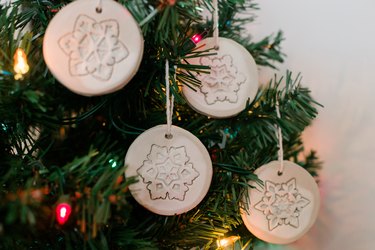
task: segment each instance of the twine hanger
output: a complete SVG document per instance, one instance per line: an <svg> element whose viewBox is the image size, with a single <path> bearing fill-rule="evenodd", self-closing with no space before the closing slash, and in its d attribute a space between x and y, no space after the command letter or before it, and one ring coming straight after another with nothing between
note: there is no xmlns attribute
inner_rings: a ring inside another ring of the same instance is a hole
<svg viewBox="0 0 375 250"><path fill-rule="evenodd" d="M167 127L167 131L165 136L168 140L169 139L173 138L173 135L171 133L172 122L173 112L174 102L174 98L173 94L171 95L170 96L170 91L169 72L169 62L167 58L165 65L165 75L166 95L166 107Z"/></svg>
<svg viewBox="0 0 375 250"><path fill-rule="evenodd" d="M214 11L213 16L213 32L214 44L214 48L215 50L219 50L219 22L218 5L218 0L213 0L213 7Z"/></svg>
<svg viewBox="0 0 375 250"><path fill-rule="evenodd" d="M276 130L276 135L278 139L278 149L279 147L278 156L278 161L280 162L280 166L278 171L278 175L281 176L283 174L284 168L284 164L283 155L284 155L283 148L283 142L282 131L279 125L275 125L277 132ZM281 116L279 106L279 102L277 96L277 92L276 95L276 110L277 118L281 120Z"/></svg>
<svg viewBox="0 0 375 250"><path fill-rule="evenodd" d="M95 9L97 13L101 13L102 11L102 0L97 0L97 5Z"/></svg>

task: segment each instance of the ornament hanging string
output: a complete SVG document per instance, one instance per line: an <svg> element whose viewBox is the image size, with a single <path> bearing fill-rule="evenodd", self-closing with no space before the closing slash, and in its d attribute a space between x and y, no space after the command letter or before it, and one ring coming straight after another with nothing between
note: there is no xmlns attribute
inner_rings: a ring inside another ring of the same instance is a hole
<svg viewBox="0 0 375 250"><path fill-rule="evenodd" d="M169 72L169 62L170 61L166 60L165 67L165 73L166 97L166 106L167 126L167 130L166 137L167 139L171 139L173 136L171 133L172 122L173 110L174 102L174 98L173 94L171 95L170 96L170 91Z"/></svg>
<svg viewBox="0 0 375 250"><path fill-rule="evenodd" d="M278 171L278 175L282 175L284 170L284 166L283 155L284 155L283 148L283 142L282 131L279 125L276 125L278 142L279 151L278 152L278 161L280 162L280 166ZM276 110L277 118L281 120L281 116L279 108L279 102L277 96L276 99Z"/></svg>
<svg viewBox="0 0 375 250"><path fill-rule="evenodd" d="M102 11L102 0L97 0L97 4L96 11L97 13L101 13Z"/></svg>
<svg viewBox="0 0 375 250"><path fill-rule="evenodd" d="M217 51L219 48L219 22L218 5L218 0L213 0L213 7L214 11L213 16L213 31L214 43L214 47Z"/></svg>

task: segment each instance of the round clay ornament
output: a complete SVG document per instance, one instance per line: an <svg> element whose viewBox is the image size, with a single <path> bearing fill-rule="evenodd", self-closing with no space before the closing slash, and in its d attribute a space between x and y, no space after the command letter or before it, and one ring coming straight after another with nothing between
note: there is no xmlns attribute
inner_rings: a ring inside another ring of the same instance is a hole
<svg viewBox="0 0 375 250"><path fill-rule="evenodd" d="M137 176L138 182L129 186L131 192L136 201L147 209L157 214L168 216L185 213L198 205L208 192L212 177L212 163L209 154L204 146L199 139L189 132L181 128L174 126L171 127L171 137L166 136L167 125L160 125L150 129L139 135L129 148L125 158L126 171L125 172L126 177Z"/></svg>
<svg viewBox="0 0 375 250"><path fill-rule="evenodd" d="M278 244L287 244L295 241L304 235L313 225L317 217L320 204L320 197L318 187L314 179L306 170L294 163L289 161L284 161L284 170L281 176L278 174L280 163L279 161L273 161L256 169L255 173L264 185L262 186L250 180L249 184L255 187L248 190L250 202L247 209L242 210L241 215L244 222L249 231L257 237L267 242ZM247 202L244 197L243 202Z"/></svg>
<svg viewBox="0 0 375 250"><path fill-rule="evenodd" d="M188 63L194 65L201 65L210 66L210 74L206 74L200 73L195 75L197 79L201 81L200 87L194 90L187 86L183 85L183 93L190 106L198 112L205 115L216 118L225 118L234 116L244 110L248 101L252 102L254 99L258 90L258 73L256 64L250 53L241 45L230 39L219 37L218 50L212 50L216 55L205 56L188 59ZM198 50L196 51L201 51L211 49L215 46L214 42L214 38L205 38L197 44Z"/></svg>
<svg viewBox="0 0 375 250"><path fill-rule="evenodd" d="M43 54L46 63L51 72L59 82L75 93L86 96L93 96L106 94L119 90L129 82L138 70L143 54L143 38L140 28L128 10L120 4L112 0L101 0L101 9L97 9L99 1L87 0L77 0L65 6L53 17L46 30L43 43Z"/></svg>

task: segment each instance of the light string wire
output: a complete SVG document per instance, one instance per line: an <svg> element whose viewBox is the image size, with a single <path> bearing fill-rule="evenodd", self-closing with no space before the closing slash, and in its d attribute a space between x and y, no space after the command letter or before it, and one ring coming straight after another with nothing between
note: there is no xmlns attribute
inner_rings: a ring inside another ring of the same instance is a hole
<svg viewBox="0 0 375 250"><path fill-rule="evenodd" d="M279 149L278 154L278 161L280 162L280 166L278 171L278 175L282 175L284 170L284 164L283 157L284 153L283 146L283 140L281 127L279 125L275 125L275 126L277 130L278 145ZM277 96L277 92L276 95L276 110L277 118L281 120L281 116L279 106L279 102Z"/></svg>
<svg viewBox="0 0 375 250"><path fill-rule="evenodd" d="M171 130L172 124L173 110L174 102L174 98L173 94L171 95L170 96L170 91L169 72L169 62L167 58L165 65L165 75L166 95L166 106L167 126L167 130L166 137L167 139L171 139L172 137Z"/></svg>
<svg viewBox="0 0 375 250"><path fill-rule="evenodd" d="M218 4L218 0L213 0L213 7L214 11L213 16L213 33L214 43L214 47L217 51L219 48L219 21Z"/></svg>

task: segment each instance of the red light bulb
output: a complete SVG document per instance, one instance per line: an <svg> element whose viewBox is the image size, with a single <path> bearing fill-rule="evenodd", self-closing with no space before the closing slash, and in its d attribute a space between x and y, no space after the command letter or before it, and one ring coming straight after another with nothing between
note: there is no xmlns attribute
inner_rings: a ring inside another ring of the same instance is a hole
<svg viewBox="0 0 375 250"><path fill-rule="evenodd" d="M191 40L196 44L200 42L202 38L203 37L199 34L196 34L192 36Z"/></svg>
<svg viewBox="0 0 375 250"><path fill-rule="evenodd" d="M70 204L66 203L61 203L57 205L56 210L56 217L59 224L62 225L68 220L71 213L71 208Z"/></svg>

